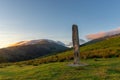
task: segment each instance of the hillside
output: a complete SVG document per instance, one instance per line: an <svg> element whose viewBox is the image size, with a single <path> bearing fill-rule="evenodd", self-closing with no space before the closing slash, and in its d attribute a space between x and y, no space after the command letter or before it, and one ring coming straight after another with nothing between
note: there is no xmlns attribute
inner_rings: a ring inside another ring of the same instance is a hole
<svg viewBox="0 0 120 80"><path fill-rule="evenodd" d="M40 64L36 66L37 65L14 65L12 64L11 66L5 67L0 68L0 80L119 80L120 78L120 59L118 58L110 58L106 59L99 59L99 61L95 61L94 59L82 60L82 62L89 64L88 66L80 67L71 67L67 65L71 63L74 61L66 62L60 62L45 64L41 64L40 66Z"/></svg>
<svg viewBox="0 0 120 80"><path fill-rule="evenodd" d="M80 47L80 57L84 59L93 58L106 58L115 57L119 57L120 55L120 36L113 36L115 37L111 37L106 39L92 44L84 45ZM73 59L73 49L69 49L71 50L68 50L64 52L58 53L54 55L52 55L45 57L31 60L22 62L18 63L20 64L39 64L43 63L56 62L62 62L64 61Z"/></svg>
<svg viewBox="0 0 120 80"><path fill-rule="evenodd" d="M37 63L35 62L42 63L52 62L61 61L69 60L73 59L73 51L74 50L70 49L64 52L62 52L60 51L63 51L67 49L67 48L62 45L59 45L62 43L57 44L56 42L44 40L42 41L38 44L33 44L36 42L38 43L40 41L35 41L37 40L33 41L28 41L28 43L25 42L20 42L11 47L3 49L0 49L0 62L2 62L13 61L11 62L18 61L27 60L31 59L38 58L38 59L27 61L28 64L31 64L31 61ZM80 57L85 59L90 58L103 58L112 57L116 57L120 56L120 35L118 34L119 35L114 35L98 39L90 41L91 42L81 45L80 50ZM45 56L47 55L51 55L51 56L40 58L37 57ZM57 53L56 55L52 55L53 53ZM28 45L30 44L32 43L32 45ZM61 52L61 53L59 53L57 52ZM23 44L24 43L24 46ZM16 45L18 46L15 46ZM26 62L25 63L26 65Z"/></svg>
<svg viewBox="0 0 120 80"><path fill-rule="evenodd" d="M81 62L89 64L88 66L80 67L71 67L67 65L73 63L73 50L72 48L66 51L62 52L52 55L52 54L47 56L41 57L34 59L26 61L17 62L13 63L6 63L0 64L0 79L3 80L25 80L34 80L32 79L41 80L119 80L120 78L120 57L119 59L120 53L120 36L119 35L111 37L103 39L98 42L90 43L92 44L82 45L80 48L80 52ZM119 58L116 58L117 57Z"/></svg>
<svg viewBox="0 0 120 80"><path fill-rule="evenodd" d="M89 41L82 45L94 44L93 43L99 42L104 40L109 39L113 37L117 37L120 36L120 34L118 30L118 34L116 34L106 35L106 36L95 39Z"/></svg>
<svg viewBox="0 0 120 80"><path fill-rule="evenodd" d="M68 48L62 45L60 45L60 42L58 43L54 41L50 40L42 39L43 40L39 40L25 41L19 42L7 48L0 49L0 62L13 62L27 60L37 58L43 56L48 55L59 52L64 51Z"/></svg>

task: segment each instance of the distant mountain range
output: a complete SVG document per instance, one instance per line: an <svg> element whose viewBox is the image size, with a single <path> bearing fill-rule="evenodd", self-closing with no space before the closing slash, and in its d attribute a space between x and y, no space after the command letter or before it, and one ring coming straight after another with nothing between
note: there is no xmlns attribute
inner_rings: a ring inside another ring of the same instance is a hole
<svg viewBox="0 0 120 80"><path fill-rule="evenodd" d="M20 61L27 60L43 56L52 54L53 53L61 52L62 51L66 51L64 50L69 49L64 45L65 44L59 41L55 41L46 39L39 39L41 40L36 40L24 41L18 42L9 46L10 47L0 49L0 62L11 61L11 62Z"/></svg>
<svg viewBox="0 0 120 80"><path fill-rule="evenodd" d="M55 41L47 39L41 39L37 40L34 40L22 41L9 45L11 46L8 47L19 46L31 45L38 44L42 44L46 42L59 44L60 45L65 46L65 44L60 41Z"/></svg>
<svg viewBox="0 0 120 80"><path fill-rule="evenodd" d="M116 57L120 57L120 34L115 34L117 35L108 36L92 40L84 44L80 45L80 58L83 59L81 58L85 59L94 58L96 59L93 60L98 61L100 60L96 58L106 58ZM20 63L25 64L30 64L28 63L33 64L35 63L39 64L44 63L54 62L58 61L57 62L59 61L62 62L67 60L68 61L74 58L73 50L72 48L64 52L50 55L51 56L46 56L42 58L37 58L35 59L22 62Z"/></svg>
<svg viewBox="0 0 120 80"><path fill-rule="evenodd" d="M92 43L94 43L102 41L108 39L113 38L117 36L120 36L120 33L116 34L110 35L106 35L106 36L100 38L94 39L89 41L82 45L94 44Z"/></svg>
<svg viewBox="0 0 120 80"><path fill-rule="evenodd" d="M82 39L79 39L79 41L80 45L86 43L86 41ZM68 42L70 43L66 44L67 47L73 47L73 43L72 42Z"/></svg>
<svg viewBox="0 0 120 80"><path fill-rule="evenodd" d="M0 62L14 62L19 61L28 60L44 56L48 55L52 55L52 54L64 51L68 49L69 48L65 46L73 47L72 46L72 42L67 45L66 45L60 41L55 41L47 39L41 39L39 40L34 40L24 41L18 42L9 46L10 47L0 49ZM114 44L119 41L119 38L120 34L114 34L116 35L111 35L96 39L92 40L87 42L81 39L80 38L80 42L82 45L80 46L84 46L83 47L88 45L89 46L89 44L93 44L93 45L102 41L104 42L104 44L107 43L106 41L112 42L112 40ZM109 45L110 45L111 47L112 43L111 45L109 44L106 44L105 47L106 45L109 49ZM97 47L95 46L91 46L90 48L92 48ZM86 49L86 52L88 48L89 49L89 48L88 46ZM96 45L98 46L103 44L98 44L100 45ZM116 41L116 42L113 41L117 40ZM92 49L90 49L90 50L94 50ZM104 47L103 45L102 47Z"/></svg>

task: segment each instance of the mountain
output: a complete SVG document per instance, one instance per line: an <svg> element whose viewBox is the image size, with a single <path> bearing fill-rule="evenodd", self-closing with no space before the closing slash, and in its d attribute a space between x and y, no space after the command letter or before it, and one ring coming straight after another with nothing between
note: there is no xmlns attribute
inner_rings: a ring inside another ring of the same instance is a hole
<svg viewBox="0 0 120 80"><path fill-rule="evenodd" d="M82 39L79 39L79 41L80 45L84 44L86 41ZM73 46L72 42L68 42L70 43L66 44L67 47L72 47Z"/></svg>
<svg viewBox="0 0 120 80"><path fill-rule="evenodd" d="M100 40L96 42L84 45L81 45L80 48L80 59L82 59L95 58L96 61L96 58L107 58L116 57L120 57L120 35L113 35L115 36L110 36L107 38L102 39L104 40ZM73 50L72 48L64 52L60 53L59 53L45 57L41 58L38 58L31 60L19 63L22 64L34 64L32 65L37 64L39 64L53 62L62 62L68 60L66 61L73 59L74 57Z"/></svg>
<svg viewBox="0 0 120 80"><path fill-rule="evenodd" d="M120 36L118 35L119 36L110 37L106 39L93 43L85 45L80 47L80 59L81 63L85 63L89 65L88 66L74 67L70 67L67 65L73 63L73 55L73 49L68 50L64 52L51 55L30 60L13 63L0 64L0 70L1 74L0 75L2 80L9 80L7 79L14 80L20 79L23 80L29 79L44 80L62 80L60 79L67 80L88 80L88 79L92 80L96 79L97 80L105 80L106 78L109 80L119 80L120 68L120 47ZM94 58L92 59L86 59L88 58ZM84 58L85 60L81 59ZM101 74L102 76L102 77L100 76ZM117 57L119 58L114 58ZM76 75L77 73L77 77ZM89 77L88 75L89 73ZM108 77L109 76L111 77Z"/></svg>
<svg viewBox="0 0 120 80"><path fill-rule="evenodd" d="M25 41L24 41L16 43L18 45L11 46L7 48L0 49L0 62L11 61L19 61L33 59L39 57L38 59L29 61L26 63L32 63L34 61L35 63L39 61L38 65L40 63L49 62L62 61L66 60L73 59L73 50L72 48L69 50L59 42L59 43L56 41L47 40L45 39L46 40L41 40L41 42L37 41L39 42L36 44L29 44ZM104 37L105 38L101 38L90 41L89 42L84 44L80 46L80 57L83 58L89 58L112 57L116 57L120 56L120 36L118 33L117 35ZM41 56L46 56L44 55L49 55L51 56L41 58ZM56 52L60 52L65 50L68 50L65 52L59 53ZM28 41L29 43L33 42L37 42L36 40L34 41ZM57 53L58 54L51 54L53 53ZM20 43L22 43L22 44L21 46ZM25 43L24 45L23 42Z"/></svg>
<svg viewBox="0 0 120 80"><path fill-rule="evenodd" d="M82 46L85 45L91 44L102 41L108 39L114 38L115 37L119 37L120 35L120 33L112 35L107 35L103 37L91 40L82 45Z"/></svg>
<svg viewBox="0 0 120 80"><path fill-rule="evenodd" d="M115 80L119 80L119 76L118 78L120 67L120 63L119 65L120 59L120 35L115 35L117 36L113 36L106 38L103 39L93 43L80 46L80 59L81 63L85 63L91 65L84 68L84 65L83 67L79 67L72 69L74 68L70 67L66 66L70 63L73 63L74 53L73 55L73 50L72 48L66 51L61 52L56 54L52 54L50 55L37 58L29 60L13 63L6 63L0 64L1 76L3 80L9 79L13 80L20 79L24 80L29 79L34 79L43 80L41 79L51 80L63 79L67 76L64 74L68 73L69 74L65 80L67 79L68 80L72 78L70 77L74 75L73 74L79 73L80 75L79 77L74 76L73 80L83 79L91 79L91 80L95 79L93 76L97 77L97 79L105 79L106 75L103 75L103 78L97 76L101 75L101 73L100 71L102 70L102 74L104 74L106 72L107 75L111 76L112 73L113 75L113 70L115 75L114 75L111 77L108 78L111 79L115 78ZM91 73L91 67L93 72L91 75L92 77L85 76ZM85 74L81 74L81 70L83 73L85 72L88 73L84 75ZM46 76L46 70L48 74ZM72 70L72 75L70 70ZM98 75L95 74L98 72ZM8 74L12 74L13 75L8 75ZM82 75L84 76L82 78L81 75ZM19 57L23 58L22 56ZM61 76L61 74L62 74L64 75ZM4 59L3 60L5 59L1 58L0 59ZM114 58L117 57L119 58ZM93 59L88 59L91 58ZM36 53L35 51L34 53ZM104 72L103 70L104 68ZM21 74L22 72L23 74ZM22 75L22 77L20 76ZM84 59L86 60L83 60ZM100 75L99 73L100 72ZM60 74L60 77L59 75Z"/></svg>
<svg viewBox="0 0 120 80"><path fill-rule="evenodd" d="M28 45L41 44L45 42L54 43L64 46L66 45L60 41L55 41L47 39L41 39L37 40L34 40L22 41L15 43L10 45L9 47L18 46L22 46L25 45L23 46Z"/></svg>
<svg viewBox="0 0 120 80"><path fill-rule="evenodd" d="M41 39L39 40L33 40L27 41L23 41L13 44L7 48L0 49L0 62L5 61L7 62L8 61L14 62L17 61L27 60L43 56L52 54L53 53L62 52L60 51L64 51L68 48L64 46L63 47L63 43L59 41L60 42L58 42L51 40L45 39Z"/></svg>

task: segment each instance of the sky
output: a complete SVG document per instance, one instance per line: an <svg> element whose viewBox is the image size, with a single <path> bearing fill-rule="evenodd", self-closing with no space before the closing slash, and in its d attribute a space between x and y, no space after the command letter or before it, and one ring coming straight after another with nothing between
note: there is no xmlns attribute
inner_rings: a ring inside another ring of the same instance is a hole
<svg viewBox="0 0 120 80"><path fill-rule="evenodd" d="M67 43L67 42L71 42L72 29L72 25L75 24L77 24L79 28L79 38L86 40L86 36L92 34L102 32L110 31L116 29L120 27L120 0L0 0L0 48L8 46L8 45L19 41L28 40L41 39L45 39L58 40Z"/></svg>

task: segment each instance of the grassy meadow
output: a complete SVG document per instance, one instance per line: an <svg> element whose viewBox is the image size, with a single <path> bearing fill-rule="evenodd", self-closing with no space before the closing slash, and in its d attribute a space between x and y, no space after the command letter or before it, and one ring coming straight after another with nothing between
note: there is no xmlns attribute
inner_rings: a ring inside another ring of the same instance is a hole
<svg viewBox="0 0 120 80"><path fill-rule="evenodd" d="M45 64L35 65L25 65L19 66L21 65L14 65L16 64L12 65L3 67L0 68L0 80L119 80L120 78L120 58L95 58L97 59L93 59L81 60L81 62L89 64L88 66L80 67L71 67L67 65L72 63L72 61L66 62L58 62Z"/></svg>
<svg viewBox="0 0 120 80"><path fill-rule="evenodd" d="M80 67L73 67L67 66L73 62L73 50L72 48L66 51L60 53L56 53L52 55L45 56L38 58L26 61L17 62L11 63L1 63L0 66L0 80L120 80L120 36L114 36L116 37L109 38L102 41L91 44L81 46L80 49L80 54L81 62L89 64L88 66ZM0 61L3 62L3 60L1 57Z"/></svg>

